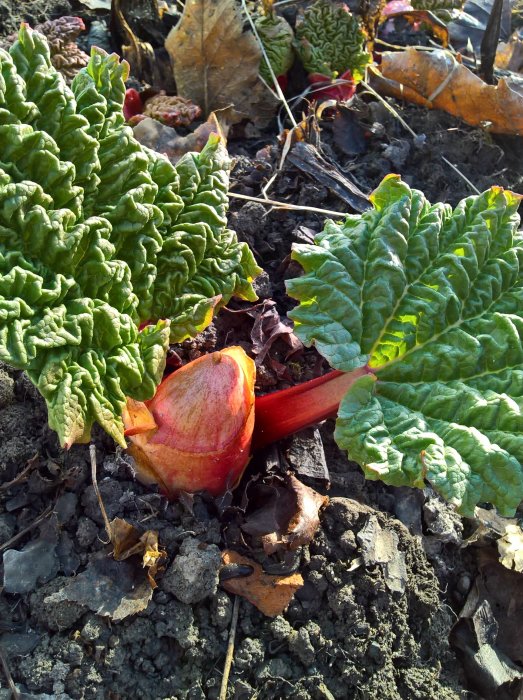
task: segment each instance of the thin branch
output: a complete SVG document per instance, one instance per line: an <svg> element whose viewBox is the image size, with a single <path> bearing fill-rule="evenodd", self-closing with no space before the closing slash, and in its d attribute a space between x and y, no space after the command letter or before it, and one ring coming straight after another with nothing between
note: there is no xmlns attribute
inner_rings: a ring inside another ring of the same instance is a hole
<svg viewBox="0 0 523 700"><path fill-rule="evenodd" d="M250 201L257 202L277 208L299 211L308 211L335 217L339 218L343 218L347 215L342 212L301 205L294 205L289 203L281 202L274 200L250 196L237 193L229 192L228 195L231 198L236 198Z"/></svg>
<svg viewBox="0 0 523 700"><path fill-rule="evenodd" d="M15 684L11 674L5 657L0 647L0 662L2 666L8 685L12 695L13 700L19 700L20 694Z"/></svg>
<svg viewBox="0 0 523 700"><path fill-rule="evenodd" d="M18 533L7 541L0 545L0 552L11 547L22 538L29 532L40 524L53 510L53 506L49 505L33 522Z"/></svg>
<svg viewBox="0 0 523 700"><path fill-rule="evenodd" d="M365 89L378 99L383 105L402 125L415 139L418 136L399 114L379 93L366 82L362 80L361 83Z"/></svg>
<svg viewBox="0 0 523 700"><path fill-rule="evenodd" d="M236 594L234 602L232 617L227 649L221 686L219 700L226 700L228 686L228 682L233 659L235 642L235 637L238 619L240 597Z"/></svg>
<svg viewBox="0 0 523 700"><path fill-rule="evenodd" d="M99 489L97 479L96 446L91 443L89 447L91 466L91 472L93 488L97 497L104 522L105 528L110 542L112 539L111 532L111 527Z"/></svg>
<svg viewBox="0 0 523 700"><path fill-rule="evenodd" d="M0 485L0 492L7 491L14 486L22 482L34 467L34 466L39 456L37 452L33 457L29 459L26 465L22 471L12 480L6 483Z"/></svg>
<svg viewBox="0 0 523 700"><path fill-rule="evenodd" d="M471 189L474 192L479 195L480 191L459 169L446 158L442 154L441 156L442 160L454 170L456 174L460 176Z"/></svg>

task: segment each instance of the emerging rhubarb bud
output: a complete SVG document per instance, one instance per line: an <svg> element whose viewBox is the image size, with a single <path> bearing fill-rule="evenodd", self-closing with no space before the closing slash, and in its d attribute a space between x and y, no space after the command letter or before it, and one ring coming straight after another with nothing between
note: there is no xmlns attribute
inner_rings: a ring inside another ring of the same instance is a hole
<svg viewBox="0 0 523 700"><path fill-rule="evenodd" d="M129 400L124 414L125 434L132 441L129 451L136 461L140 480L146 483L158 483L166 494L173 497L180 491L194 492L206 490L216 497L237 484L249 460L251 439L254 425L254 399L255 365L240 347L231 347L201 357L173 373L161 383L153 399L145 403Z"/></svg>

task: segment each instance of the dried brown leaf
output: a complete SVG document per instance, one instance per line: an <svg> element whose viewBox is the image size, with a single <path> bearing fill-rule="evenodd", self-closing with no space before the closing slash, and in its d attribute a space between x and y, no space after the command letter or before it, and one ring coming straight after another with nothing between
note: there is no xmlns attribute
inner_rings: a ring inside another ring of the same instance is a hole
<svg viewBox="0 0 523 700"><path fill-rule="evenodd" d="M166 39L165 46L171 57L178 93L201 106L206 115L217 109L234 106L236 122L248 117L259 125L266 123L273 117L277 102L273 95L259 78L261 51L255 38L250 31L244 31L241 15L234 0L187 0L181 20L171 31Z"/></svg>
<svg viewBox="0 0 523 700"><path fill-rule="evenodd" d="M431 108L444 110L473 126L482 126L490 132L523 135L523 96L512 87L509 81L501 79L497 86L488 85L466 67L457 62L450 53L440 50L429 52L409 48L405 51L383 53L380 72L374 69L372 75L372 85L382 94L410 101Z"/></svg>
<svg viewBox="0 0 523 700"><path fill-rule="evenodd" d="M319 510L328 503L328 498L318 493L313 489L303 484L293 475L287 475L282 483L275 478L272 483L255 485L249 495L249 501L254 504L258 502L262 505L247 516L245 522L241 527L242 531L259 541L267 555L293 550L311 541L319 525Z"/></svg>
<svg viewBox="0 0 523 700"><path fill-rule="evenodd" d="M147 576L152 588L156 588L156 583L154 578L157 573L161 559L166 557L166 553L159 550L158 539L158 532L151 530L142 533L124 519L116 518L110 522L111 534L111 542L113 546L113 555L115 560L120 561L124 560L134 555L138 555L142 556L143 567L148 569Z"/></svg>
<svg viewBox="0 0 523 700"><path fill-rule="evenodd" d="M265 574L259 564L231 550L227 550L222 553L222 562L224 566L233 564L251 567L253 571L252 575L231 578L221 582L222 587L229 592L242 596L254 605L264 614L270 617L274 617L280 614L286 609L297 590L302 587L304 582L301 574L296 573L284 576L280 576Z"/></svg>

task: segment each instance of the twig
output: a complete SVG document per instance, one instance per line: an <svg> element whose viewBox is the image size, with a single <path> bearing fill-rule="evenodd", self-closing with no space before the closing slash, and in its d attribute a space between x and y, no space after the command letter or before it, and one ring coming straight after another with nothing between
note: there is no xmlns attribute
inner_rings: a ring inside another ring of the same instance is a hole
<svg viewBox="0 0 523 700"><path fill-rule="evenodd" d="M97 471L96 452L96 448L94 444L90 444L89 450L90 454L92 482L98 501L104 522L105 528L110 541L112 540L111 531L111 527L99 489L97 482Z"/></svg>
<svg viewBox="0 0 523 700"><path fill-rule="evenodd" d="M0 552L4 550L9 548L29 532L41 523L53 510L53 506L49 505L33 522L18 533L7 541L0 545Z"/></svg>
<svg viewBox="0 0 523 700"><path fill-rule="evenodd" d="M446 88L456 72L460 65L455 58L450 52L445 52L445 61L447 66L447 55L450 55L452 65L451 69L443 80L427 98L428 102L432 103L441 92Z"/></svg>
<svg viewBox="0 0 523 700"><path fill-rule="evenodd" d="M476 187L458 168L442 155L441 156L442 160L454 170L466 183L477 195L481 194L480 191Z"/></svg>
<svg viewBox="0 0 523 700"><path fill-rule="evenodd" d="M4 673L10 690L11 690L13 700L19 700L20 694L15 684L7 664L7 661L0 647L0 662L3 668Z"/></svg>
<svg viewBox="0 0 523 700"><path fill-rule="evenodd" d="M38 453L36 453L27 463L23 470L12 480L4 484L0 485L0 492L7 491L11 488L24 480L27 475L33 468L38 458Z"/></svg>
<svg viewBox="0 0 523 700"><path fill-rule="evenodd" d="M362 80L361 83L365 88L367 90L379 100L383 105L402 125L414 138L417 138L417 135L412 129L392 106L375 90L366 82Z"/></svg>
<svg viewBox="0 0 523 700"><path fill-rule="evenodd" d="M232 616L231 625L229 635L227 651L225 661L219 698L219 700L226 700L228 686L228 682L234 653L235 638L240 602L240 598L237 594L235 597Z"/></svg>
<svg viewBox="0 0 523 700"><path fill-rule="evenodd" d="M269 59L260 37L255 24L249 11L245 0L241 0L242 6L250 24L255 37L258 43L264 59L273 81L276 94L283 104L286 110L293 127L297 127L297 123L288 104L280 86Z"/></svg>
<svg viewBox="0 0 523 700"><path fill-rule="evenodd" d="M229 192L228 196L232 198L244 199L245 200L257 202L278 208L299 211L309 211L330 216L336 216L338 219L347 216L342 212L307 206L295 205L288 203L280 202L270 199L254 197L237 193Z"/></svg>

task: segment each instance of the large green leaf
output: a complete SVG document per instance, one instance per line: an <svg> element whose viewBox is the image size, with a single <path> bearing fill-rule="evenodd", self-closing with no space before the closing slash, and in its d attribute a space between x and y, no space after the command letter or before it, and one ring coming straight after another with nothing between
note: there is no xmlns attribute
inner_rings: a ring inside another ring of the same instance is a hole
<svg viewBox="0 0 523 700"><path fill-rule="evenodd" d="M395 485L423 486L426 480L464 514L470 514L478 502L492 502L502 514L512 514L523 498L523 237L517 230L519 196L495 187L483 194L465 199L453 210L445 204L429 205L422 193L411 189L393 174L385 179L372 196L373 210L349 218L341 225L329 222L314 244L296 246L292 256L302 264L305 275L288 283L288 292L301 302L292 315L297 335L307 344L314 344L336 369L347 371L366 365L369 373L356 381L340 404L335 437L339 445L361 464L367 477Z"/></svg>
<svg viewBox="0 0 523 700"><path fill-rule="evenodd" d="M0 49L0 360L26 371L47 401L50 425L57 431L63 446L88 439L95 420L121 444L125 445L121 415L127 395L142 401L152 397L162 376L169 339L180 340L196 334L211 321L213 310L235 295L254 300L251 280L259 271L249 249L226 228L228 157L219 139L212 139L201 154L188 154L175 169L166 158L141 146L125 124L122 109L128 65L94 48L89 65L75 78L70 89L51 63L45 37L23 26L9 53Z"/></svg>

